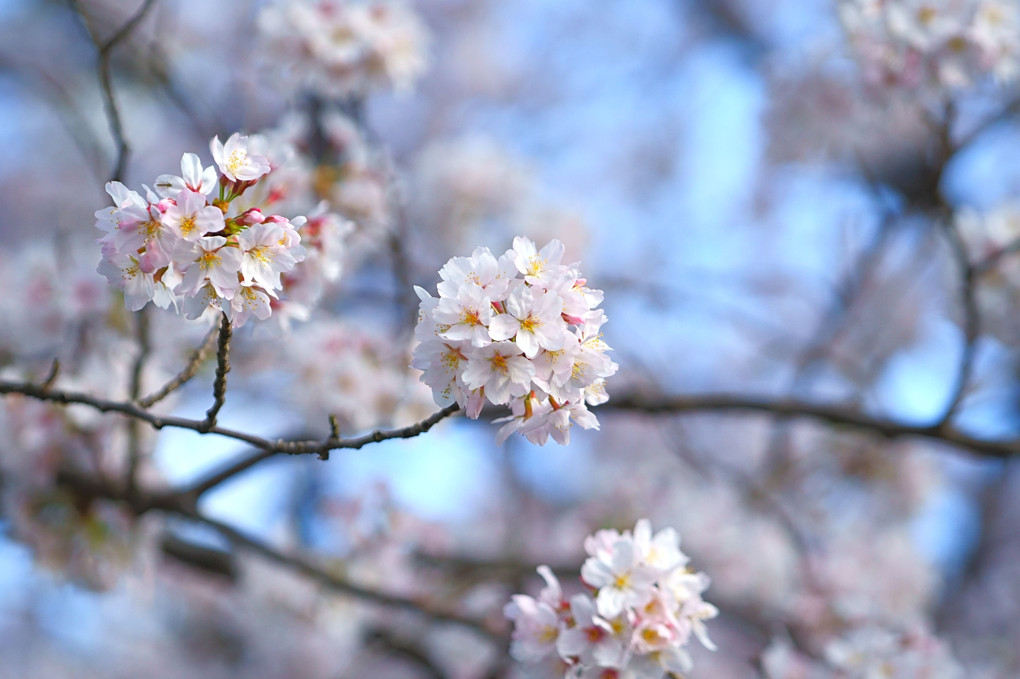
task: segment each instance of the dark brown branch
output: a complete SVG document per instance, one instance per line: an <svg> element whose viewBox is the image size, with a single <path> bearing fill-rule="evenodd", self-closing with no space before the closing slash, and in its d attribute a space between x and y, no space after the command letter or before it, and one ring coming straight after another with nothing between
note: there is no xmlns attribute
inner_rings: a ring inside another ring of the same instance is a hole
<svg viewBox="0 0 1020 679"><path fill-rule="evenodd" d="M290 454L317 453L321 459L328 459L330 450L341 448L359 448L368 443L399 438L411 438L426 432L439 422L457 411L459 406L451 405L420 422L401 429L387 431L379 430L359 438L346 441L331 433L330 438L323 442L314 444L318 447L294 452L275 447L267 447L257 453L243 457L193 484L184 493L196 498L215 487L279 453L286 452ZM291 442L305 447L314 442Z"/></svg>
<svg viewBox="0 0 1020 679"><path fill-rule="evenodd" d="M201 424L199 431L205 433L215 426L217 416L225 402L226 394L226 375L230 371L229 356L230 343L232 335L232 327L228 316L224 313L221 318L217 343L217 363L213 388L214 403L207 412L205 419Z"/></svg>
<svg viewBox="0 0 1020 679"><path fill-rule="evenodd" d="M202 345L193 352L183 370L157 391L144 398L138 400L138 404L145 409L162 400L192 379L217 343L218 328L212 328L207 335Z"/></svg>
<svg viewBox="0 0 1020 679"><path fill-rule="evenodd" d="M779 417L812 419L832 425L846 427L892 439L908 437L924 438L941 442L979 456L1004 459L1020 455L1020 439L1006 440L991 440L975 438L944 423L932 425L911 425L881 416L873 416L845 406L816 404L792 399L725 394L683 395L645 395L635 394L614 397L597 410L617 410L657 415L671 415L701 413L756 412Z"/></svg>
<svg viewBox="0 0 1020 679"><path fill-rule="evenodd" d="M204 420L197 420L173 416L158 415L130 402L106 400L81 392L50 390L31 382L0 380L0 394L15 394L59 404L79 404L91 407L101 412L115 412L146 422L156 429L175 428L217 435L247 443L267 453L274 454L279 453L295 455L308 454L317 454L321 456L333 450L344 449L359 449L369 444L397 438L410 438L424 433L437 423L456 412L459 407L455 404L449 406L418 423L404 428L391 430L377 430L371 433L351 439L304 440L272 440L216 425L206 428Z"/></svg>

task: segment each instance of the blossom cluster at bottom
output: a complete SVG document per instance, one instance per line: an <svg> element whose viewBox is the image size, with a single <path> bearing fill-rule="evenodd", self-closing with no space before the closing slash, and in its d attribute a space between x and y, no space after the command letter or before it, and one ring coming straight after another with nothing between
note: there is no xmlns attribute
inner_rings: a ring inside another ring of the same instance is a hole
<svg viewBox="0 0 1020 679"><path fill-rule="evenodd" d="M587 679L660 679L667 673L689 672L692 662L686 647L693 634L707 649L716 650L706 633L704 621L718 615L718 610L700 597L710 582L705 574L688 569L688 558L679 548L679 537L671 527L652 535L649 520L639 520L633 531L600 530L585 540L585 551L590 555L581 568L581 582L590 591L567 598L551 569L542 565L537 570L546 582L537 599L524 595L514 595L503 611L515 625L510 653L515 659L529 665L533 675Z"/></svg>

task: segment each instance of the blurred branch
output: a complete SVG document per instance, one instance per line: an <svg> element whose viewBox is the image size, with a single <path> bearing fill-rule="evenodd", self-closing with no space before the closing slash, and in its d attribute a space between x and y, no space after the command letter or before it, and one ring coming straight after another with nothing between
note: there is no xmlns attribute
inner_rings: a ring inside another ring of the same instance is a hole
<svg viewBox="0 0 1020 679"><path fill-rule="evenodd" d="M421 671L424 676L430 679L445 679L448 675L433 661L419 644L409 639L397 636L391 631L381 628L374 628L366 632L364 641L371 646L378 646L388 654L402 659L412 664Z"/></svg>
<svg viewBox="0 0 1020 679"><path fill-rule="evenodd" d="M123 177L130 149L124 133L122 118L113 92L112 73L112 50L135 29L155 4L155 0L145 0L136 13L118 29L105 42L101 42L91 26L78 0L71 0L71 5L81 18L93 44L97 49L99 57L98 70L104 104L112 135L116 148L116 161L109 181L120 181Z"/></svg>
<svg viewBox="0 0 1020 679"><path fill-rule="evenodd" d="M959 294L963 312L964 345L958 364L950 399L939 421L940 425L949 422L961 406L972 374L977 342L980 332L981 321L976 299L976 268L970 264L965 242L954 224L947 219L939 221L959 270Z"/></svg>
<svg viewBox="0 0 1020 679"><path fill-rule="evenodd" d="M191 511L179 512L186 517L210 527L235 545L297 572L336 592L353 596L365 602L421 614L437 621L447 622L471 629L487 639L498 640L503 636L492 630L482 621L442 608L423 600L409 598L366 588L335 575L299 556L284 554L222 522Z"/></svg>
<svg viewBox="0 0 1020 679"><path fill-rule="evenodd" d="M203 515L186 499L168 493L139 492L129 496L122 488L101 479L70 470L63 470L57 474L57 484L73 491L84 500L103 498L124 503L138 516L153 510L176 515L208 526L235 545L312 579L332 590L373 604L417 613L438 621L447 622L471 629L487 639L498 641L503 638L501 634L489 628L484 622L435 605L427 601L374 590L351 582L299 556L285 554L223 522ZM206 553L199 555L192 544L187 547L174 542L170 549L174 556L189 561L199 560L205 565L211 556ZM225 562L217 559L217 566L225 566Z"/></svg>
<svg viewBox="0 0 1020 679"><path fill-rule="evenodd" d="M12 75L25 76L19 78L25 88L33 92L43 101L48 103L78 149L85 163L98 180L102 181L103 150L85 115L66 87L56 78L40 67L36 66L31 73L26 73L24 68L14 56L0 52L0 70L10 71ZM106 191L101 191L104 201L107 197Z"/></svg>
<svg viewBox="0 0 1020 679"><path fill-rule="evenodd" d="M1020 440L991 440L975 438L945 423L930 425L914 425L879 416L872 416L853 408L837 405L824 405L786 398L748 396L732 394L669 395L630 394L621 396L615 396L597 410L615 410L644 413L650 415L672 415L702 413L755 412L779 417L814 419L831 425L846 427L890 438L914 437L935 440L979 456L994 458L1007 458L1020 455Z"/></svg>
<svg viewBox="0 0 1020 679"><path fill-rule="evenodd" d="M210 574L223 577L232 583L238 579L238 567L236 558L229 552L197 544L167 532L160 540L160 548L163 554L183 564Z"/></svg>
<svg viewBox="0 0 1020 679"><path fill-rule="evenodd" d="M1012 474L1015 465L1009 460L997 471L996 476L981 491L975 503L980 510L980 521L974 546L965 560L958 580L943 589L943 596L934 613L935 628L939 630L951 630L964 601L971 592L972 587L979 584L991 569L999 542L997 533L1001 531L1001 527L996 523L1001 523L1004 511L1011 499Z"/></svg>

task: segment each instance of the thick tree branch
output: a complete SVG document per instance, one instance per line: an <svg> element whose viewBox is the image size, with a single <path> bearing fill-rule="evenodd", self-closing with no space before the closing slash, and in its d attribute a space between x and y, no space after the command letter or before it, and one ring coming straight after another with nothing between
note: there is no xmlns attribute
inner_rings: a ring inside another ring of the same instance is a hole
<svg viewBox="0 0 1020 679"><path fill-rule="evenodd" d="M102 412L115 412L146 422L156 429L170 428L185 429L204 434L213 434L247 443L269 454L279 453L293 455L314 454L327 458L330 451L342 449L359 449L369 444L397 438L411 438L426 432L437 423L455 413L459 408L456 404L448 406L422 421L404 428L389 430L378 430L362 436L348 439L304 440L273 440L216 425L206 428L205 421L173 416L158 415L130 402L116 401L98 398L86 393L51 389L31 382L0 380L0 395L18 395L63 405L78 404L87 406Z"/></svg>

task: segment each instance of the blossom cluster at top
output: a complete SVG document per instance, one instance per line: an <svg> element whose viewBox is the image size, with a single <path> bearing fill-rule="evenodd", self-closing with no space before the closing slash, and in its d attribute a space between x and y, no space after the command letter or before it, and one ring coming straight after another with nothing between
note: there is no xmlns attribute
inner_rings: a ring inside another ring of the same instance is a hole
<svg viewBox="0 0 1020 679"><path fill-rule="evenodd" d="M322 234L341 235L339 228L328 228L339 219L323 213L311 219L267 213L274 200L273 194L256 188L272 169L271 161L254 149L261 140L234 134L224 143L214 137L210 146L216 167L204 167L197 154L185 153L181 160L181 176L162 175L156 179L155 190L145 187L145 197L116 181L106 185L114 205L96 212L96 227L106 233L100 239L103 257L98 270L116 287L123 291L127 308L138 311L150 301L162 308L172 307L195 319L211 308L226 313L236 327L253 317L266 320L281 303L279 293L285 289L285 278L308 254L301 234L308 236L315 262L329 249ZM317 268L323 277L336 277L339 268L321 262ZM242 197L250 190L264 199L256 205Z"/></svg>
<svg viewBox="0 0 1020 679"><path fill-rule="evenodd" d="M679 536L670 527L652 535L650 521L641 519L632 531L601 530L585 539L584 547L589 556L581 568L581 580L595 594L579 593L567 600L557 579L546 565L537 569L547 583L536 599L525 595L514 595L503 611L515 624L510 652L515 659L528 664L536 676L579 678L628 677L635 679L660 679L667 673L689 672L692 662L686 647L693 634L708 649L716 650L706 633L704 621L718 615L718 610L700 597L708 586L708 577L687 567L689 559L679 548Z"/></svg>
<svg viewBox="0 0 1020 679"><path fill-rule="evenodd" d="M1013 0L840 0L840 15L844 28L859 54L871 79L878 83L913 89L940 89L966 86L988 74L1001 81L1014 79L1020 69L1020 11Z"/></svg>
<svg viewBox="0 0 1020 679"><path fill-rule="evenodd" d="M400 89L409 87L425 70L426 31L415 14L400 0L284 0L264 9L258 19L259 30L278 62L291 66L292 80L314 91L330 97L366 93L371 89L389 87Z"/></svg>
<svg viewBox="0 0 1020 679"><path fill-rule="evenodd" d="M513 415L497 421L505 423L496 436L500 443L517 430L534 443L542 445L551 437L561 444L569 443L569 432L573 421L586 429L599 427L596 417L585 407L607 401L604 380L618 369L605 353L609 348L601 339L600 329L607 316L598 308L603 292L588 288L575 267L561 264L565 246L555 239L539 251L529 238L516 237L512 248L497 258L486 248L477 248L470 257L454 257L441 268L438 299L419 287L415 288L421 301L415 336L421 343L414 350L412 366L425 372L420 379L432 389L437 405L459 404L471 418L477 418L486 400L494 404L510 404Z"/></svg>

